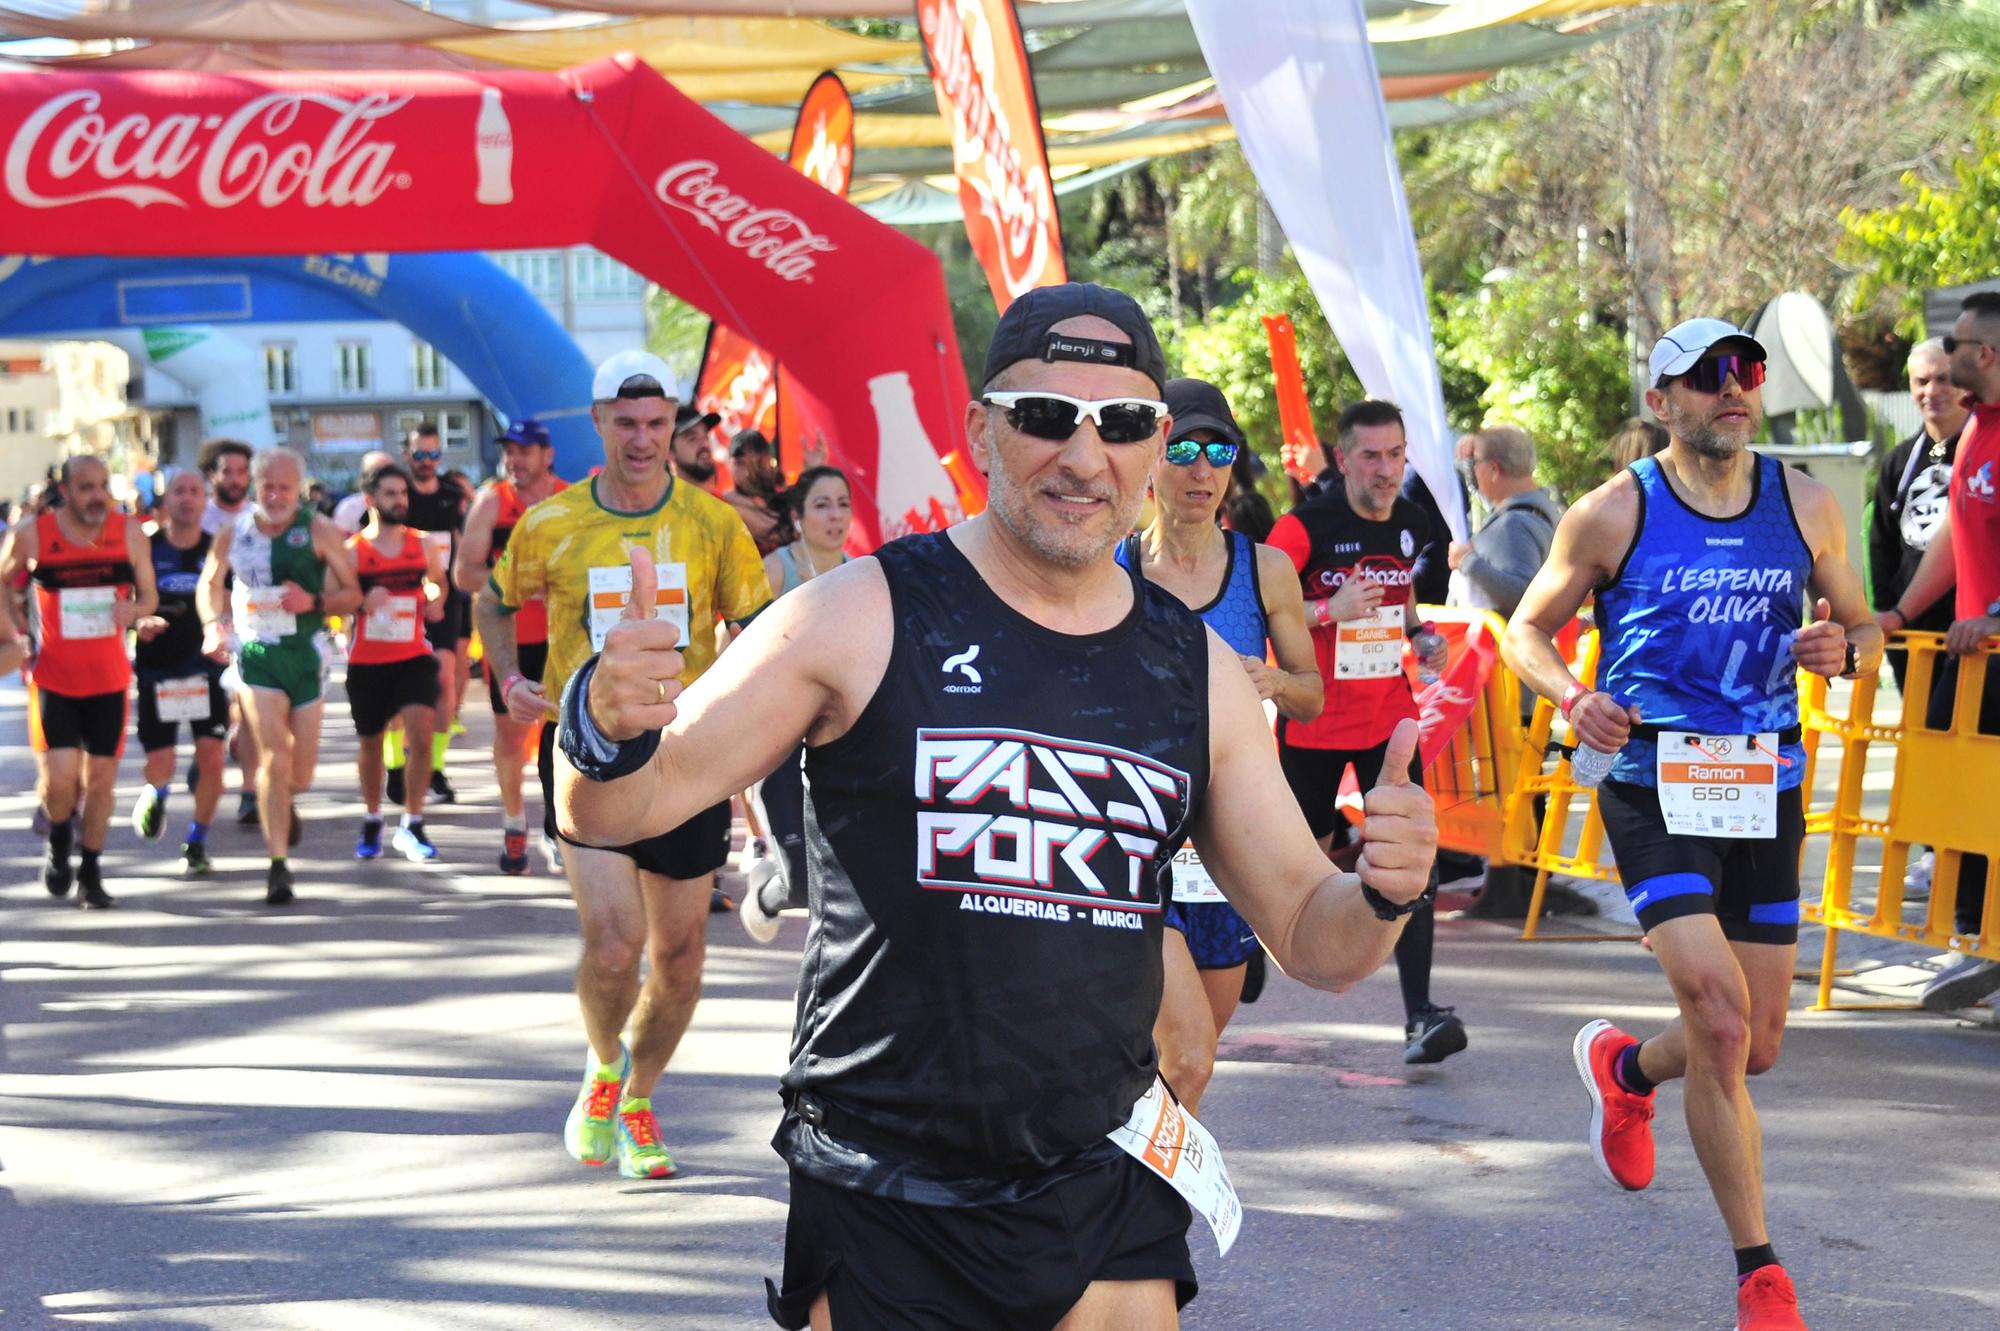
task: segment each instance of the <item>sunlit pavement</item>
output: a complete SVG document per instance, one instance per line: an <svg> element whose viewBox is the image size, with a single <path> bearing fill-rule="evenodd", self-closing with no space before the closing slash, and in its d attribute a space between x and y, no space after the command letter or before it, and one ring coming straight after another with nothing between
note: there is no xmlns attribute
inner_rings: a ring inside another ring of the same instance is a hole
<svg viewBox="0 0 2000 1331"><path fill-rule="evenodd" d="M761 1281L780 1265L786 1181L769 1146L804 921L789 919L775 947L750 945L733 916L713 917L703 1006L655 1102L682 1177L640 1184L570 1162L558 1134L580 1071L582 1044L569 987L575 949L571 906L557 877L503 878L484 698L470 704L451 768L462 802L432 812L439 865L351 859L358 814L345 703L331 706L319 787L305 799L297 905L266 910L259 838L225 819L210 836L217 872L183 883L174 855L190 803L177 789L163 842L139 843L123 820L139 777L131 751L105 866L118 910L88 914L46 898L28 823L34 804L18 684L0 687L0 945L0 1328L72 1326L438 1331L448 1328L689 1328L766 1326ZM1232 1025L1205 1108L1248 1209L1238 1246L1222 1260L1204 1229L1192 1235L1204 1292L1184 1317L1189 1327L1686 1330L1733 1327L1730 1254L1669 1088L1662 1096L1659 1181L1646 1194L1620 1194L1598 1176L1583 1141L1588 1105L1570 1064L1571 1034L1594 1015L1649 1033L1672 1011L1653 959L1631 943L1520 943L1499 923L1442 923L1435 991L1468 1020L1471 1049L1432 1070L1404 1067L1393 975L1331 997L1278 978ZM1814 1331L1971 1331L2000 1324L1993 1246L2000 1199L2000 1035L1989 1025L1910 1013L1811 1014L1802 983L1783 1062L1753 1087L1763 1118L1774 1242L1796 1275Z"/></svg>

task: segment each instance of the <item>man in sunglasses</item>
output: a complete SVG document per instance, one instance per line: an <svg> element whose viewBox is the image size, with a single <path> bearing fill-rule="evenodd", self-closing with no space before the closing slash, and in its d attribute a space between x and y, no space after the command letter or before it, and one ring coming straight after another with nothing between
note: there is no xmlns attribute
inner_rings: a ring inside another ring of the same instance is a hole
<svg viewBox="0 0 2000 1331"><path fill-rule="evenodd" d="M1238 656L1171 594L1118 568L1113 549L1132 529L1167 436L1164 355L1137 303L1102 287L1072 283L1025 292L1001 316L963 430L991 485L987 513L948 530L899 539L780 598L683 697L672 629L637 615L617 625L563 693L557 802L565 833L600 844L663 831L749 784L804 740L813 914L777 1148L792 1168L784 1279L768 1301L780 1326L853 1328L929 1324L996 1331L1057 1325L1171 1327L1196 1286L1187 1243L1190 1189L1224 1234L1239 1214L1204 1129L1183 1118L1158 1079L1151 1032L1162 994L1162 920L1171 860L1190 835L1215 880L1288 972L1322 988L1343 989L1381 964L1429 875L1436 833L1428 796L1400 779L1417 731L1405 726L1390 784L1370 793L1369 841L1357 875L1334 871L1289 803L1251 680ZM1194 1137L1171 1181L1141 1157L1183 1131ZM654 575L643 554L631 561L635 607Z"/></svg>
<svg viewBox="0 0 2000 1331"><path fill-rule="evenodd" d="M440 551L447 568L452 566L471 497L451 477L440 474L443 452L438 425L426 421L407 433L404 461L410 478L407 526L423 534L427 544ZM461 650L470 633L470 598L455 587L448 587L442 617L424 624L425 635L439 663L440 693L436 706L438 724L433 735L429 789L436 801L447 805L456 801L445 770L447 748L469 676L469 661ZM404 772L401 730L391 731L388 761L388 797L392 803L402 803Z"/></svg>
<svg viewBox="0 0 2000 1331"><path fill-rule="evenodd" d="M1370 400L1350 405L1338 424L1338 484L1277 521L1268 542L1288 555L1301 583L1325 697L1323 711L1308 721L1281 718L1277 732L1281 764L1294 798L1322 847L1331 850L1347 822L1337 807L1341 783L1350 765L1364 790L1378 782L1396 730L1419 713L1403 664L1403 640L1420 632L1414 585L1418 565L1437 540L1439 530L1419 505L1403 495L1407 446L1401 411L1389 402ZM1409 1063L1437 1063L1468 1046L1464 1024L1452 1008L1434 1004L1430 989L1434 932L1433 885L1396 944L1396 961L1406 1017L1404 1060ZM1414 757L1405 757L1410 781L1421 779ZM1443 668L1441 641L1426 666Z"/></svg>
<svg viewBox="0 0 2000 1331"><path fill-rule="evenodd" d="M1989 651L2000 628L2000 292L1977 292L1966 297L1952 333L1943 339L1951 383L1973 397L1972 416L1962 430L1951 472L1945 511L1912 580L1898 601L1876 620L1887 632L1911 627L1955 586L1947 645L1949 654L1937 670L1926 716L1926 726L1942 729L1952 724L1960 664L1985 652L1985 678L1976 726L1980 734L2000 733L2000 659ZM1946 967L1925 989L1921 1001L1928 1010L1949 1011L1971 1006L2000 987L2000 964L1969 954ZM1976 938L1982 928L1987 856L1962 855L1954 908L1956 932ZM1958 718L1962 732L1972 718Z"/></svg>
<svg viewBox="0 0 2000 1331"><path fill-rule="evenodd" d="M1765 349L1732 323L1703 317L1671 328L1651 351L1647 405L1670 432L1666 450L1638 461L1580 500L1560 522L1550 557L1527 590L1502 644L1507 665L1530 687L1558 704L1579 743L1617 756L1595 799L1628 896L1672 987L1680 1013L1661 1033L1641 1041L1600 1019L1581 1028L1572 1049L1592 1107L1589 1138L1599 1169L1618 1187L1639 1191L1654 1177L1652 1127L1657 1083L1684 1078L1688 1129L1735 1249L1739 1331L1802 1331L1795 1293L1765 1228L1760 1135L1746 1080L1775 1066L1785 1027L1796 949L1805 754L1799 740L1797 670L1852 678L1878 670L1883 644L1847 555L1844 515L1828 487L1749 448L1760 427ZM1578 682L1554 638L1594 591L1602 644L1596 687Z"/></svg>

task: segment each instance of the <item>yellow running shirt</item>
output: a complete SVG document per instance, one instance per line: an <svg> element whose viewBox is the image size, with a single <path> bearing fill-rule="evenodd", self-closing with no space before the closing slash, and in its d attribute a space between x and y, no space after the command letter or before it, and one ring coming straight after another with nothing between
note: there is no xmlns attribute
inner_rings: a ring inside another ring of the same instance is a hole
<svg viewBox="0 0 2000 1331"><path fill-rule="evenodd" d="M660 504L648 512L624 514L599 503L595 478L564 490L529 508L518 522L490 579L493 589L510 613L537 596L546 599L548 619L548 653L542 684L551 700L557 699L570 676L601 648L604 633L619 619L630 589L629 549L641 543L651 549L660 577L658 617L681 626L686 684L700 677L717 656L716 620L746 620L771 600L768 580L746 526L730 506L697 489L671 480Z"/></svg>

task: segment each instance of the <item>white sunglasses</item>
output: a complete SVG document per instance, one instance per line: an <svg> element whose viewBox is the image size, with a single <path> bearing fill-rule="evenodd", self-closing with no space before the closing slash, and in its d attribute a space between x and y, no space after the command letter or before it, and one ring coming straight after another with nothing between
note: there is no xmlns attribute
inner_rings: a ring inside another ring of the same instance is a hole
<svg viewBox="0 0 2000 1331"><path fill-rule="evenodd" d="M1090 419L1105 443L1135 443L1153 436L1167 408L1163 401L1128 397L1092 401L1046 391L1008 391L984 394L981 402L1007 410L1009 423L1019 432L1048 441L1068 440L1082 419Z"/></svg>

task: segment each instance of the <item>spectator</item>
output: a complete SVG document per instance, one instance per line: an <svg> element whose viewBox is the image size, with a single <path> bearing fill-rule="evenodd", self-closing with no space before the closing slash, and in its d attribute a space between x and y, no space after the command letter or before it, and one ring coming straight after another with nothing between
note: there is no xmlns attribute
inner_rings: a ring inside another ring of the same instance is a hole
<svg viewBox="0 0 2000 1331"><path fill-rule="evenodd" d="M330 516L345 536L352 536L360 531L368 519L367 495L358 489L337 502ZM394 465L396 460L386 451L372 450L362 455L359 476L366 476L382 467Z"/></svg>
<svg viewBox="0 0 2000 1331"><path fill-rule="evenodd" d="M756 429L741 430L731 439L730 452L735 487L722 496L742 517L762 558L795 540L797 533L788 507L783 501L782 480L771 443Z"/></svg>
<svg viewBox="0 0 2000 1331"><path fill-rule="evenodd" d="M1609 444L1609 452L1614 469L1622 470L1641 458L1651 456L1663 450L1668 444L1668 435L1665 429L1655 422L1634 417L1628 419L1613 436Z"/></svg>
<svg viewBox="0 0 2000 1331"><path fill-rule="evenodd" d="M1491 514L1472 540L1451 542L1446 556L1451 570L1464 573L1470 604L1510 618L1533 577L1546 559L1562 509L1535 479L1536 447L1530 435L1515 426L1498 426L1471 435L1474 445L1472 464L1474 481Z"/></svg>
<svg viewBox="0 0 2000 1331"><path fill-rule="evenodd" d="M1951 471L1961 432L1970 414L1963 392L1949 381L1949 362L1940 339L1929 339L1913 348L1906 363L1910 388L1921 417L1921 426L1887 455L1878 474L1868 538L1868 563L1872 604L1877 611L1889 612L1908 589L1946 511ZM1940 599L1906 626L1913 631L1944 633L1954 618L1952 602L1941 594ZM1907 673L1907 650L1893 647L1887 653L1900 693Z"/></svg>
<svg viewBox="0 0 2000 1331"><path fill-rule="evenodd" d="M1221 512L1221 524L1228 529L1242 533L1255 543L1263 543L1277 520L1273 508L1257 486L1257 475L1263 470L1253 450L1245 448L1240 451L1231 469L1229 487Z"/></svg>

